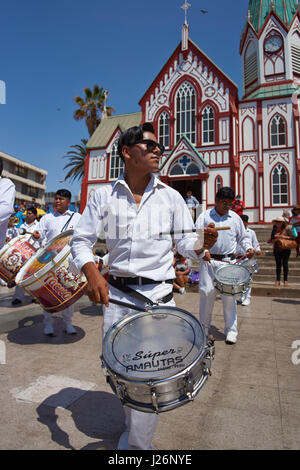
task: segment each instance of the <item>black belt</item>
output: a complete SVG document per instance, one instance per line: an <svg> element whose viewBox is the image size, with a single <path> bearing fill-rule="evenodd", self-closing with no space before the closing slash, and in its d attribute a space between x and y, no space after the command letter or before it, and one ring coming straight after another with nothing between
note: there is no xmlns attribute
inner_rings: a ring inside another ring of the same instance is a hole
<svg viewBox="0 0 300 470"><path fill-rule="evenodd" d="M235 257L234 253L229 253L231 254L218 255L220 254L210 254L210 256L212 259L221 260L226 258L230 258L231 260L235 259Z"/></svg>
<svg viewBox="0 0 300 470"><path fill-rule="evenodd" d="M168 294L156 302L151 301L151 300L139 292L137 292L129 287L128 288L128 284L135 285L143 285L156 283L165 282L169 284L173 284L173 280L159 281L155 281L145 278L141 277L129 278L125 278L115 277L110 275L108 279L108 283L122 292L127 293L133 297L146 303L150 305L156 305L159 303L165 303L170 302L173 298L173 290ZM127 283L123 282L120 280L127 280L125 281L132 280ZM144 283L140 284L141 281L144 281ZM135 282L131 281L135 280Z"/></svg>
<svg viewBox="0 0 300 470"><path fill-rule="evenodd" d="M169 284L173 284L173 279L169 279L164 281L156 280L151 279L143 277L119 277L110 275L108 281L110 283L113 285L111 281L115 283L117 283L121 286L132 285L141 285L154 284L158 284L164 282Z"/></svg>

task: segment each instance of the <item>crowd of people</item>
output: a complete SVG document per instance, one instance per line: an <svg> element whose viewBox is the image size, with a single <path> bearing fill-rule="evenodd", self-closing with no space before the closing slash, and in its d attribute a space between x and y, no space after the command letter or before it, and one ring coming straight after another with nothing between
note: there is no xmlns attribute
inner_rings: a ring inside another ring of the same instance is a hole
<svg viewBox="0 0 300 470"><path fill-rule="evenodd" d="M92 194L82 214L70 211L71 193L63 189L57 191L53 205L54 212L44 211L33 203L29 206L14 207L14 185L4 177L0 179L0 222L1 246L23 228L30 238L30 242L42 246L58 235L69 229L74 230L70 245L72 260L77 270L85 274L87 281L86 293L92 303L102 304L103 312L102 334L104 339L109 329L133 311L127 303L176 307L173 295L174 289L183 295L191 268L191 259L199 263L199 319L207 337L211 334L212 315L217 292L214 283L216 273L220 267L232 266L242 258L250 260L261 252L255 233L248 226L249 218L243 214L246 205L231 187L222 187L216 192L214 205L197 216L196 211L199 203L189 190L186 200L175 190L161 181L156 175L164 148L157 140L153 126L149 122L123 131L118 142L118 152L124 163L124 173L111 185L103 185ZM126 429L119 439L118 449L123 450L153 449L152 441L158 421L158 415L127 406L125 401ZM292 217L288 222L275 219L271 240L280 253L274 252L279 274L279 264L284 266L285 283L287 280L287 255L282 255L277 242L296 241L295 230L299 241L299 206L293 209ZM224 321L224 336L226 344L232 345L237 342L238 334L237 311L237 296L221 292ZM105 230L108 255L109 274L103 276L96 264L93 250L99 234ZM62 311L66 334L76 334L76 329L72 324L74 304ZM53 316L44 309L44 334L50 336L54 335ZM250 304L250 290L241 301L245 306ZM15 305L22 302L17 288L13 300Z"/></svg>

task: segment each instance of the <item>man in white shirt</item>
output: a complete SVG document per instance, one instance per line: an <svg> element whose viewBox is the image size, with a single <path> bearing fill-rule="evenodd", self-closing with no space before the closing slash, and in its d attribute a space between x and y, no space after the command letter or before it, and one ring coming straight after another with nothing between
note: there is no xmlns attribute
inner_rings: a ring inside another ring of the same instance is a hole
<svg viewBox="0 0 300 470"><path fill-rule="evenodd" d="M164 151L163 146L157 142L152 124L146 123L138 127L130 128L121 135L118 144L118 152L125 164L125 174L111 185L106 185L95 191L88 203L76 228L71 243L72 252L76 266L84 272L88 281L87 293L91 301L104 304L103 337L112 324L120 320L133 310L108 303L110 297L117 300L124 299L131 303L142 305L141 299L135 302L136 297L123 291L124 287L130 287L137 295L142 294L152 301L165 305L175 306L172 292L175 275L173 264L173 245L171 232L175 232L174 239L178 251L187 257L198 258L198 252L203 249L203 232L199 234L194 233L182 234L188 231L192 232L194 225L184 200L179 193L160 181L153 173L158 173L160 158ZM157 423L157 415L153 413L146 413L124 406L127 428L119 440L118 449L122 450L153 449L152 439ZM102 230L105 230L109 259L110 277L107 283L94 264L92 248ZM214 228L209 228L204 235L205 244L209 247L216 241L217 233Z"/></svg>
<svg viewBox="0 0 300 470"><path fill-rule="evenodd" d="M81 215L68 209L71 202L71 192L65 189L61 189L56 192L54 203L53 202L54 213L50 213L42 216L39 223L38 229L35 233L36 238L38 238L42 246L51 241L53 238L61 233L75 228L80 219ZM72 319L74 312L74 305L72 305L62 311L62 317L64 321L67 334L76 334L76 330L72 324ZM44 333L49 336L54 336L53 319L51 314L44 310Z"/></svg>
<svg viewBox="0 0 300 470"><path fill-rule="evenodd" d="M24 235L24 239L26 240L37 249L38 249L40 245L38 241L31 235L29 233L34 233L38 229L39 223L37 219L37 209L34 207L29 207L26 212L26 216L25 221L17 230L18 234L16 235ZM17 285L13 297L11 304L15 306L22 304L25 296L25 291L21 286ZM30 232L26 234L25 232Z"/></svg>
<svg viewBox="0 0 300 470"><path fill-rule="evenodd" d="M7 227L8 225L8 221L10 217L14 211L15 191L15 186L11 180L7 178L2 178L3 165L3 161L0 157L0 250L4 246L6 238Z"/></svg>
<svg viewBox="0 0 300 470"><path fill-rule="evenodd" d="M242 220L251 243L253 249L256 256L260 256L261 254L260 243L259 245L255 231L249 228L248 225L249 218L248 215L244 214L240 216ZM250 305L251 300L251 286L250 284L248 288L246 291L241 297L240 301L237 302L241 303L244 307ZM236 250L236 256L238 259L244 256L245 254L243 248L240 244L238 244ZM247 261L247 258L245 258L245 261Z"/></svg>
<svg viewBox="0 0 300 470"><path fill-rule="evenodd" d="M187 205L193 220L194 222L197 207L199 207L199 201L195 198L197 197L193 196L192 192L190 189L188 192L187 190L185 201Z"/></svg>
<svg viewBox="0 0 300 470"><path fill-rule="evenodd" d="M205 327L208 334L211 323L213 309L216 296L216 290L214 286L215 272L221 266L225 265L229 262L235 260L235 255L237 243L241 245L250 259L254 253L251 243L241 219L234 211L230 210L235 196L234 191L228 187L223 187L217 192L215 200L215 207L207 210L199 216L196 222L196 228L199 229L213 222L216 227L230 227L230 230L220 231L217 241L206 255L200 260L199 281L200 305L200 321ZM224 331L227 345L236 343L238 334L237 325L237 310L236 299L234 295L229 295L221 294L223 305L223 310L225 325Z"/></svg>

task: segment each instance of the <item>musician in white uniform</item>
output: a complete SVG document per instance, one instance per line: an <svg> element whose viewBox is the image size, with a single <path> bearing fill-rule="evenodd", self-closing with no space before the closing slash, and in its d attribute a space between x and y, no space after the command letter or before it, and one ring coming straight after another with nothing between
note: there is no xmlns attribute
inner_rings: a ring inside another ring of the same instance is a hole
<svg viewBox="0 0 300 470"><path fill-rule="evenodd" d="M26 209L26 215L25 222L17 230L17 235L24 235L24 239L26 239L30 244L34 246L34 248L38 249L40 245L38 240L37 240L31 235L29 233L33 233L38 229L39 223L37 219L37 209L33 206ZM21 286L17 285L13 297L11 304L15 306L22 304L25 295L25 291ZM25 232L30 232L26 234Z"/></svg>
<svg viewBox="0 0 300 470"><path fill-rule="evenodd" d="M192 230L194 226L187 206L179 193L162 182L154 175L158 170L161 156L164 151L164 147L157 142L152 124L146 123L138 127L130 128L121 135L118 145L118 152L125 164L125 174L112 184L101 187L92 195L75 230L71 243L72 254L77 268L82 270L88 279L87 293L91 301L104 304L103 337L112 324L118 321L132 310L109 303L109 297L143 306L146 303L123 291L126 287L133 289L137 295L142 294L152 301L165 305L175 306L172 292L175 275L173 265L172 238L169 233L175 229L181 232L174 237L178 251L187 257L198 257L198 253L203 246L203 231L199 236L194 233L182 235L182 231ZM138 411L125 406L126 428L119 441L118 449L153 449L152 440L157 423L157 414ZM105 232L109 258L110 277L108 285L95 266L93 258L92 247L103 228ZM217 238L217 233L213 227L205 231L204 239L207 246L211 246Z"/></svg>
<svg viewBox="0 0 300 470"><path fill-rule="evenodd" d="M241 219L234 211L230 210L235 196L234 191L228 187L223 187L217 192L215 200L215 207L207 210L200 215L195 224L197 229L204 227L213 222L216 227L230 227L230 230L220 231L217 241L205 256L200 260L199 281L200 305L200 322L205 326L207 334L211 325L212 315L216 294L216 290L214 286L215 273L217 268L235 260L235 255L237 243L241 245L248 258L252 257L254 253L251 243ZM223 310L225 325L224 331L227 345L236 343L238 334L237 325L237 306L235 296L222 294Z"/></svg>
<svg viewBox="0 0 300 470"><path fill-rule="evenodd" d="M244 214L240 216L242 220L249 238L253 249L256 256L260 256L261 255L261 251L259 242L258 242L256 234L254 230L249 228L248 225L249 218L248 215ZM250 284L247 290L241 297L239 302L244 306L246 306L250 305L251 299L251 286ZM239 259L245 255L244 251L242 246L238 244L236 250L236 255L237 259ZM247 258L244 259L247 260Z"/></svg>
<svg viewBox="0 0 300 470"><path fill-rule="evenodd" d="M3 161L0 157L0 250L4 245L6 240L6 236L8 221L10 217L14 211L15 191L15 185L10 179L2 177L3 165Z"/></svg>
<svg viewBox="0 0 300 470"><path fill-rule="evenodd" d="M56 236L68 230L74 229L79 221L81 216L81 215L68 209L71 202L71 192L65 189L61 189L56 192L54 203L53 202L54 213L50 213L43 216L40 221L38 229L35 233L41 244L43 246L50 241ZM76 330L72 324L72 319L74 312L74 305L72 305L61 312L65 327L65 331L69 334L76 334ZM54 335L53 320L52 314L44 310L44 333L50 336Z"/></svg>

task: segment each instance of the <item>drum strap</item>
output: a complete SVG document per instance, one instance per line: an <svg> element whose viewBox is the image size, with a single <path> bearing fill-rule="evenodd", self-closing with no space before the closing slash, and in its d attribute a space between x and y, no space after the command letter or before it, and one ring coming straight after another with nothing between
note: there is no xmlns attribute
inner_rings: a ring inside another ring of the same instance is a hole
<svg viewBox="0 0 300 470"><path fill-rule="evenodd" d="M109 284L113 286L119 290L125 293L127 293L132 297L138 300L143 301L146 305L155 306L153 305L158 305L160 303L166 303L172 300L173 298L173 292L171 292L164 297L158 301L154 302L150 299L139 292L138 292L131 288L127 285L124 285L120 283L116 280L111 277L109 279Z"/></svg>
<svg viewBox="0 0 300 470"><path fill-rule="evenodd" d="M73 212L71 216L69 218L66 223L61 230L61 233L65 231L66 231L67 228L71 220L75 213Z"/></svg>

